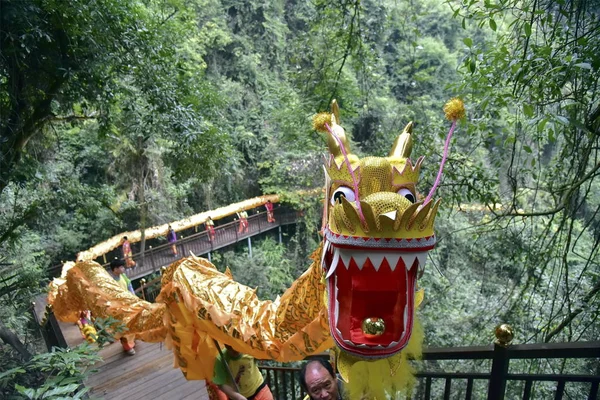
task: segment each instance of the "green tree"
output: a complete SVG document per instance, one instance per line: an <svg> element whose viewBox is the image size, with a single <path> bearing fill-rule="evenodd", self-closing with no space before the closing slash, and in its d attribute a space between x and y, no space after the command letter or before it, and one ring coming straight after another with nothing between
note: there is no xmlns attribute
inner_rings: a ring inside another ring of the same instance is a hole
<svg viewBox="0 0 600 400"><path fill-rule="evenodd" d="M520 1L503 0L496 2L449 2L455 14L472 33L471 24L489 29L489 36L464 37L465 52L462 64L463 80L456 88L472 105L467 136L471 143L462 142L465 155L479 153L479 162L462 163L456 177L474 175L479 179L459 181L455 188L471 194L472 199L485 204L494 216L479 232L515 227L519 235L498 237L510 246L524 246L520 259L515 261L520 268L510 277L511 294L496 313L527 327L527 340L597 338L596 314L600 306L598 268L600 194L598 152L600 141L600 109L598 86L600 75L600 40L597 35L600 25L596 2ZM502 210L495 207L496 203L502 203Z"/></svg>
<svg viewBox="0 0 600 400"><path fill-rule="evenodd" d="M197 64L196 26L187 3L182 1L121 2L113 0L64 2L51 0L0 1L0 41L2 52L0 65L0 205L0 247L20 275L24 255L16 249L30 246L31 231L43 232L41 241L49 245L36 261L35 267L44 267L64 256L73 259L74 253L114 233L113 228L124 225L113 191L117 187L109 181L113 150L117 147L112 139L133 138L137 151L133 152L134 166L130 171L135 177L136 196L132 199L140 204L139 219L143 228L148 220L146 187L150 174L149 143L161 143L165 149L163 157L175 173L185 172L201 181L217 171L216 165L203 155L210 154L215 162L227 154L226 137L210 119L217 116L212 107L217 100L214 89L202 82L202 64ZM81 146L81 140L88 141L93 134L97 143ZM2 338L12 337L5 328L9 324L2 324ZM68 142L67 151L61 147L63 141ZM30 295L42 288L33 286ZM98 168L92 173L87 166Z"/></svg>

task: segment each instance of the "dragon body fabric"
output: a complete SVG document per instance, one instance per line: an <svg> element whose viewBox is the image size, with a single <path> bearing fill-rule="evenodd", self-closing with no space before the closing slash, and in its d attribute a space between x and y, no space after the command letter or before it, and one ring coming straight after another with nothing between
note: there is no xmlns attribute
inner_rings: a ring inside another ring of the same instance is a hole
<svg viewBox="0 0 600 400"><path fill-rule="evenodd" d="M409 158L412 145L412 122L400 134L388 156L359 158L352 154L344 130L339 124L339 110L334 101L331 113L319 114L315 119L315 127L328 133L329 155L325 163L326 189L322 243L312 256L312 264L281 297L273 301L258 300L255 290L235 282L228 270L222 274L207 260L193 256L182 259L169 266L163 275L161 292L155 303L148 303L119 288L113 278L96 262L86 261L66 265L62 277L53 281L49 298L59 319L76 322L79 311L89 309L96 316L113 316L127 325L129 337L152 342L166 341L175 354L175 365L180 368L188 379L211 379L217 350L215 340L257 358L285 362L301 360L307 356L335 348L337 367L345 380L348 398L387 399L413 383L409 358L419 357L423 334L414 313L423 295L416 282L424 267L428 252L435 244L433 225L439 201L417 201L416 185L422 160L412 163Z"/></svg>

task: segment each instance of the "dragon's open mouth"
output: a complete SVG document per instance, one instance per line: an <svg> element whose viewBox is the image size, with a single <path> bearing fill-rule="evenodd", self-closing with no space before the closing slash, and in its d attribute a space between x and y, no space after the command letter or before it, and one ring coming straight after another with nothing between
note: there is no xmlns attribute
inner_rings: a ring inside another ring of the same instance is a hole
<svg viewBox="0 0 600 400"><path fill-rule="evenodd" d="M416 239L394 239L357 237L335 234L326 228L322 260L322 264L328 278L328 300L330 328L332 336L339 347L354 355L364 357L385 357L393 354L405 347L411 335L414 311L414 295L418 272L424 268L428 250L432 249L435 243L435 236Z"/></svg>

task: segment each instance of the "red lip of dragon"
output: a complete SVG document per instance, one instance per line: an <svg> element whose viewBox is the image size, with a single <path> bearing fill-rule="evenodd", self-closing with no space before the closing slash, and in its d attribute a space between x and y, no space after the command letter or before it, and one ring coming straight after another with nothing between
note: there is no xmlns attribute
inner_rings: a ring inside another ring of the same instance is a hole
<svg viewBox="0 0 600 400"><path fill-rule="evenodd" d="M328 142L330 156L325 165L327 205L324 209L324 240L321 262L327 283L327 299L330 330L337 347L354 356L373 359L392 356L404 348L411 337L414 319L416 283L425 266L428 251L433 249L436 241L433 228L435 218L440 201L417 201L416 186L423 157L414 164L409 159L412 146L412 123L408 124L397 139L387 157L367 157L360 159L351 153L344 129L339 124L339 110L334 100L331 114L319 114L315 119L315 126L329 133Z"/></svg>

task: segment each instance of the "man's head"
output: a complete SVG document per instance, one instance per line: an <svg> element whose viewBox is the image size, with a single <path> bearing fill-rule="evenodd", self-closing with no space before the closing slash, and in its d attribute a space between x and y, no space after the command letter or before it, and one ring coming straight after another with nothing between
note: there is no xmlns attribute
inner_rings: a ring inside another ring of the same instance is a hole
<svg viewBox="0 0 600 400"><path fill-rule="evenodd" d="M125 235L122 239L122 241L128 241L128 237L126 236Z"/></svg>
<svg viewBox="0 0 600 400"><path fill-rule="evenodd" d="M110 266L112 273L116 275L119 275L125 272L125 264L124 260L116 259L112 261L111 260Z"/></svg>
<svg viewBox="0 0 600 400"><path fill-rule="evenodd" d="M321 359L316 359L303 365L300 372L300 384L307 392L311 400L337 400L339 395L337 381L332 367L330 363Z"/></svg>
<svg viewBox="0 0 600 400"><path fill-rule="evenodd" d="M229 345L226 344L225 346L229 355L234 358L236 358L240 356L242 354Z"/></svg>

